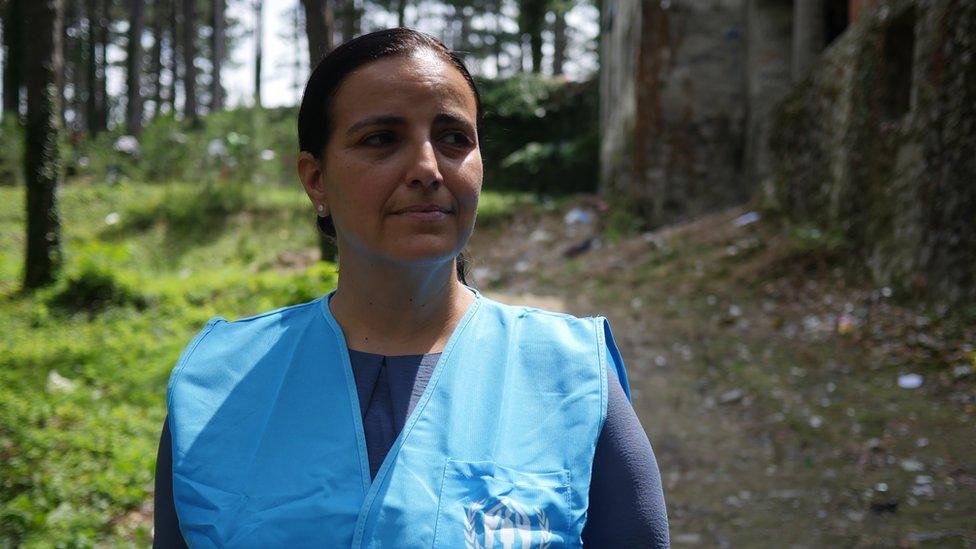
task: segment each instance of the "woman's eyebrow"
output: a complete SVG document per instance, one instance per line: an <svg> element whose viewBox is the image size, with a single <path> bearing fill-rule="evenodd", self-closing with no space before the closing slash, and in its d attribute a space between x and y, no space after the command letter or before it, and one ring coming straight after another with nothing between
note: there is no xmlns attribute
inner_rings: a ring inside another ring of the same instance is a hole
<svg viewBox="0 0 976 549"><path fill-rule="evenodd" d="M389 115L379 115L365 118L356 122L348 128L347 133L350 135L366 127L373 126L402 126L407 124L407 118ZM454 124L472 128L473 124L464 116L452 113L440 113L435 116L434 121L435 124Z"/></svg>
<svg viewBox="0 0 976 549"><path fill-rule="evenodd" d="M405 125L407 122L405 118L401 117L386 115L380 115L365 118L351 125L347 131L347 134L351 134L365 127L372 126L396 126Z"/></svg>
<svg viewBox="0 0 976 549"><path fill-rule="evenodd" d="M435 124L456 124L468 127L469 128L473 128L473 124L466 118L460 115L449 113L441 113L436 115L434 121Z"/></svg>

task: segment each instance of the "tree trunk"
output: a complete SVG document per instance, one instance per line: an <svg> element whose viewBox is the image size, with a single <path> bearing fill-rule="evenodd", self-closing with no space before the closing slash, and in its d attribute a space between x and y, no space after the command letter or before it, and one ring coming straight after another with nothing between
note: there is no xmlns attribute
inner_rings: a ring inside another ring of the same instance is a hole
<svg viewBox="0 0 976 549"><path fill-rule="evenodd" d="M61 252L60 223L56 199L56 189L60 177L59 140L59 97L57 93L57 76L62 69L61 32L63 6L61 0L33 0L24 4L26 36L32 36L31 46L26 52L27 126L26 124L25 155L27 226L27 240L24 288L36 288L53 282L60 264Z"/></svg>
<svg viewBox="0 0 976 549"><path fill-rule="evenodd" d="M143 0L129 0L130 14L126 66L127 73L126 80L127 93L126 122L126 133L137 137L141 134L143 109L141 87L141 80L143 51L141 41L144 28L144 22L145 8Z"/></svg>
<svg viewBox="0 0 976 549"><path fill-rule="evenodd" d="M162 59L163 24L166 13L166 3L162 0L157 0L153 7L151 30L153 41L153 45L150 52L149 69L149 74L152 84L152 106L150 118L153 119L159 114L162 98L161 85Z"/></svg>
<svg viewBox="0 0 976 549"><path fill-rule="evenodd" d="M342 41L348 41L357 36L360 31L360 13L355 0L343 0L341 9L338 15L341 21L341 31ZM406 0L400 0L401 4Z"/></svg>
<svg viewBox="0 0 976 549"><path fill-rule="evenodd" d="M169 32L168 30L170 53L168 63L171 77L168 88L167 99L170 114L176 115L176 100L177 90L181 77L181 67L182 47L180 42L179 9L177 0L169 0Z"/></svg>
<svg viewBox="0 0 976 549"><path fill-rule="evenodd" d="M528 35L530 45L532 64L532 72L537 73L541 72L542 56L542 32L545 21L546 5L546 0L521 0L519 3L519 24L520 32L524 35Z"/></svg>
<svg viewBox="0 0 976 549"><path fill-rule="evenodd" d="M262 55L263 49L262 45L263 37L262 12L262 0L255 0L254 6L255 14L255 28L254 32L255 40L255 57L254 106L258 109L262 108L261 88L262 70Z"/></svg>
<svg viewBox="0 0 976 549"><path fill-rule="evenodd" d="M182 30L184 79L184 119L194 127L198 127L200 123L197 109L196 84L196 68L194 63L196 56L196 0L182 0L183 13Z"/></svg>
<svg viewBox="0 0 976 549"><path fill-rule="evenodd" d="M552 63L553 71L553 75L562 75L567 45L567 32L566 13L565 9L560 7L555 10L555 20L553 30L553 59Z"/></svg>
<svg viewBox="0 0 976 549"><path fill-rule="evenodd" d="M109 97L107 89L107 52L110 39L109 28L111 13L111 0L97 0L97 10L91 13L97 13L95 29L96 47L96 60L95 105L96 109L92 135L107 130L109 113Z"/></svg>
<svg viewBox="0 0 976 549"><path fill-rule="evenodd" d="M469 11L469 6L462 6L457 9L456 16L460 19L459 34L459 40L456 49L466 53L470 50L471 46L470 33L471 35L471 19L473 15L472 11Z"/></svg>
<svg viewBox="0 0 976 549"><path fill-rule="evenodd" d="M334 26L332 9L328 0L301 0L305 13L305 26L309 51L310 67L315 67L319 60L331 51L333 47L332 33ZM334 243L319 231L319 245L321 261L330 261L336 259L337 251Z"/></svg>
<svg viewBox="0 0 976 549"><path fill-rule="evenodd" d="M211 96L210 112L215 112L223 109L224 97L224 92L221 82L221 70L223 59L225 55L225 21L224 14L225 0L212 0L211 23L212 30L211 37L212 69L210 88Z"/></svg>
<svg viewBox="0 0 976 549"><path fill-rule="evenodd" d="M320 59L330 52L333 47L333 36L334 22L332 9L328 0L301 0L304 8L306 22L305 26L309 52L310 67L315 67Z"/></svg>
<svg viewBox="0 0 976 549"><path fill-rule="evenodd" d="M407 0L398 0L397 5L397 19L399 27L406 27L406 20L405 11L406 13Z"/></svg>
<svg viewBox="0 0 976 549"><path fill-rule="evenodd" d="M19 119L20 112L21 90L24 79L24 58L25 54L23 32L24 0L8 0L3 18L3 38L5 51L3 75L3 106L4 116L11 115Z"/></svg>

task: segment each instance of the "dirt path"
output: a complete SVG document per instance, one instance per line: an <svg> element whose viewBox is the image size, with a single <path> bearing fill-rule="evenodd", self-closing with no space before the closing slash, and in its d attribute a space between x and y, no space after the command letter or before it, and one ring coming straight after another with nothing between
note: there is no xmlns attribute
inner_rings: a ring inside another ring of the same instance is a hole
<svg viewBox="0 0 976 549"><path fill-rule="evenodd" d="M582 204L590 222L567 223L566 210L521 215L506 225L479 229L471 246L475 284L498 300L609 318L629 369L636 411L651 439L663 474L674 545L735 547L909 546L976 547L976 482L972 359L973 325L944 325L916 311L891 305L868 289L852 288L822 254L797 251L768 237L753 223L736 224L743 211L729 211L686 226L608 242L598 207ZM925 383L916 389L898 387L902 375L918 371ZM937 341L940 349L922 352L904 341Z"/></svg>

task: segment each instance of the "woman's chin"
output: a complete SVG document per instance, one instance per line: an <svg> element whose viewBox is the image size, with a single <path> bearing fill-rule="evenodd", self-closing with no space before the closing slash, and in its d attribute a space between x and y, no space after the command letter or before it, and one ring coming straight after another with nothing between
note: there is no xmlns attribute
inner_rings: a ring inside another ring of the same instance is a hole
<svg viewBox="0 0 976 549"><path fill-rule="evenodd" d="M442 237L430 235L412 237L409 241L401 243L390 250L389 258L397 262L420 265L441 263L451 260L458 255L462 247L457 245L457 241L453 239L448 240Z"/></svg>

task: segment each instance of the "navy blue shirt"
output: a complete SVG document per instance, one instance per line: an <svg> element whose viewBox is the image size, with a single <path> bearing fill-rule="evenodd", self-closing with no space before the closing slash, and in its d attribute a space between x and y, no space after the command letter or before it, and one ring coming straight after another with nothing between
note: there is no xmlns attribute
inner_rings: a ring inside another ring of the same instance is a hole
<svg viewBox="0 0 976 549"><path fill-rule="evenodd" d="M599 547L667 547L669 543L668 526L660 475L649 441L617 378L614 368L608 365L609 388L607 418L597 444L590 485L588 517L581 536L584 544ZM361 407L371 478L375 475L426 387L440 354L388 356L350 350L350 357ZM172 451L168 422L163 426L156 471L154 547L186 547L181 535L172 495Z"/></svg>

